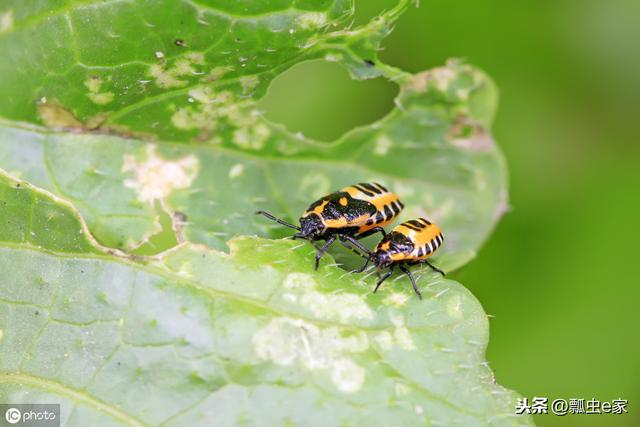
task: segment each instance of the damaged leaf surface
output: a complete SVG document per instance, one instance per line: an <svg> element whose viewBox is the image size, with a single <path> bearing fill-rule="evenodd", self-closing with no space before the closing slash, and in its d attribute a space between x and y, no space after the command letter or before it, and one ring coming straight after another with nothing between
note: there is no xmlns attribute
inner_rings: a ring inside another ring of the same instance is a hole
<svg viewBox="0 0 640 427"><path fill-rule="evenodd" d="M223 1L219 0L63 1L34 3L11 0L0 5L0 93L0 272L0 401L62 403L62 425L208 425L310 425L378 424L389 425L531 425L530 419L513 416L516 395L496 384L484 358L489 322L476 299L461 285L427 271L416 271L425 300L417 300L405 278L387 282L378 294L371 294L372 278L347 274L328 256L317 273L312 268L313 247L299 242L266 239L286 236L286 232L253 215L260 208L294 221L315 198L358 181L380 181L398 193L407 207L399 220L425 216L442 226L447 241L435 261L447 271L470 261L507 206L505 164L489 132L497 101L495 85L482 72L457 60L415 76L381 63L376 54L380 42L410 2L404 1L362 27L349 28L354 9L351 0ZM256 106L274 77L298 62L319 58L340 63L356 78L386 77L400 86L396 107L385 119L351 131L331 144L318 143L265 120ZM171 244L154 244L156 236L171 234ZM154 256L138 256L141 249Z"/></svg>

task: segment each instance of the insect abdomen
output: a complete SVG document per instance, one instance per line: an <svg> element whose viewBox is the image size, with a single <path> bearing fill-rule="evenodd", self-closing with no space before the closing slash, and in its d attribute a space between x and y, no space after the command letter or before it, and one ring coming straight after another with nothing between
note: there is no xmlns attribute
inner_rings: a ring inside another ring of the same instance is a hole
<svg viewBox="0 0 640 427"><path fill-rule="evenodd" d="M415 246L410 255L410 259L423 259L432 255L442 244L444 240L440 228L436 225L423 218L407 221L395 228L410 239Z"/></svg>
<svg viewBox="0 0 640 427"><path fill-rule="evenodd" d="M423 245L417 247L412 254L416 259L421 259L426 258L432 255L441 245L443 241L443 237L441 233L433 239Z"/></svg>
<svg viewBox="0 0 640 427"><path fill-rule="evenodd" d="M348 193L355 199L365 201L371 204L376 210L368 217L359 219L359 223L352 224L360 227L358 233L363 233L375 227L383 227L397 217L404 207L404 205L396 194L391 192L379 183L360 183L355 185L347 187L342 190Z"/></svg>

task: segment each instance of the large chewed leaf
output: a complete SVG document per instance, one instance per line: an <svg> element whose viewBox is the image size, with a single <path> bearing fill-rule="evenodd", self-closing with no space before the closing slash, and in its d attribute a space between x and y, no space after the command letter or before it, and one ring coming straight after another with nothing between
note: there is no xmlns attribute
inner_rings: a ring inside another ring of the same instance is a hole
<svg viewBox="0 0 640 427"><path fill-rule="evenodd" d="M305 242L265 239L287 235L252 212L262 208L293 221L315 198L358 181L381 181L399 194L406 205L402 220L422 215L439 222L447 240L437 264L448 271L470 260L506 207L506 174L502 158L489 133L496 104L496 88L485 74L459 61L414 76L380 63L376 54L380 42L410 2L406 0L362 27L351 28L352 0L62 0L37 2L5 0L0 5L0 218L0 402L62 403L62 425L323 425L417 425L508 426L531 425L531 418L514 416L515 394L496 385L483 355L488 341L488 320L475 298L459 284L426 270L415 272L425 298L420 302L404 276L389 281L374 295L371 278L347 273L328 256L317 273L312 267L313 247ZM394 110L377 122L354 130L331 144L321 144L266 120L256 106L274 77L296 63L313 59L335 61L347 68L355 78L387 77L401 87Z"/></svg>
<svg viewBox="0 0 640 427"><path fill-rule="evenodd" d="M185 239L226 251L226 240L236 235L284 236L281 231L251 213L262 208L294 221L314 199L355 182L378 180L400 194L407 207L401 219L425 216L441 224L447 241L439 261L445 270L455 268L470 260L506 207L506 174L501 155L492 140L489 129L496 103L496 89L487 76L470 66L453 61L441 68L412 76L377 62L376 49L399 13L408 5L406 1L366 26L349 30L352 2L345 0L213 1L69 1L40 3L38 7L22 1L4 2L0 48L6 60L0 63L0 167L75 204L98 241L107 246L131 252L163 229L162 216L168 214ZM320 144L265 120L256 106L273 77L296 62L320 57L344 65L358 78L384 76L401 86L396 108L385 119L352 131L332 144Z"/></svg>
<svg viewBox="0 0 640 427"><path fill-rule="evenodd" d="M505 426L532 425L529 418L514 416L515 394L497 385L483 357L488 339L488 320L477 300L462 285L427 272L419 283L426 298L420 302L405 279L387 284L376 294L370 293L370 285L332 266L324 266L317 272L311 267L312 247L288 240L268 240L247 237L232 239L230 255L196 244L184 243L143 263L99 246L88 236L82 218L72 207L41 190L3 175L0 179L0 206L9 206L9 212L31 211L30 222L14 223L19 233L5 233L6 217L0 227L0 269L3 273L0 299L0 400L7 402L61 402L63 425L169 425L174 426L225 425L418 425ZM39 238L51 234L73 236L63 240Z"/></svg>

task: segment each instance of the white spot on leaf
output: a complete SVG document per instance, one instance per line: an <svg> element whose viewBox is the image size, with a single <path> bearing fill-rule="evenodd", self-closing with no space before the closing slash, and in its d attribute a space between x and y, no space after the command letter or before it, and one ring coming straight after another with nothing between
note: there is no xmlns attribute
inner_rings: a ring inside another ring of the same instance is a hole
<svg viewBox="0 0 640 427"><path fill-rule="evenodd" d="M334 364L331 374L331 378L333 382L339 390L345 393L352 393L358 391L362 386L364 382L366 374L364 369L349 359L339 359Z"/></svg>
<svg viewBox="0 0 640 427"><path fill-rule="evenodd" d="M377 138L374 149L374 154L382 156L382 155L386 155L388 151L391 146L391 140L387 137L383 135Z"/></svg>
<svg viewBox="0 0 640 427"><path fill-rule="evenodd" d="M389 350L392 348L393 344L393 338L391 334L387 331L382 331L378 333L374 336L374 338L375 342L384 350Z"/></svg>
<svg viewBox="0 0 640 427"><path fill-rule="evenodd" d="M272 319L267 326L257 331L252 340L255 353L260 359L270 361L278 365L287 366L297 363L310 370L328 370L331 381L339 391L346 393L353 393L361 389L366 377L366 371L347 356L351 353L359 353L367 350L369 345L366 334L362 333L355 336L344 337L336 327L321 329L315 325L300 319L282 317Z"/></svg>
<svg viewBox="0 0 640 427"><path fill-rule="evenodd" d="M185 56L188 60L195 64L202 65L204 65L205 61L205 58L203 54L199 52L188 52Z"/></svg>
<svg viewBox="0 0 640 427"><path fill-rule="evenodd" d="M177 78L173 73L166 70L163 65L159 64L152 64L148 71L148 75L154 78L157 86L161 88L168 88L185 86L188 82Z"/></svg>
<svg viewBox="0 0 640 427"><path fill-rule="evenodd" d="M114 96L114 92L100 92L101 87L103 83L102 79L96 76L89 76L84 83L89 91L87 95L93 103L100 105L105 105L113 101Z"/></svg>
<svg viewBox="0 0 640 427"><path fill-rule="evenodd" d="M159 64L152 64L148 69L147 74L155 79L156 85L161 88L184 87L188 82L185 80L180 79L180 77L204 74L195 67L204 64L204 57L201 53L195 52L189 52L176 59L172 67L167 67L166 61L163 61ZM165 55L159 51L155 53L157 58L163 60Z"/></svg>
<svg viewBox="0 0 640 427"><path fill-rule="evenodd" d="M446 66L434 68L434 69L417 74L411 77L408 83L409 88L417 92L424 92L433 84L438 91L446 92L457 76L456 63L450 61Z"/></svg>
<svg viewBox="0 0 640 427"><path fill-rule="evenodd" d="M324 319L334 319L344 323L348 322L353 319L364 319L369 320L373 318L373 313L370 307L364 302L360 296L348 293L338 294L325 294L314 291L309 291L304 294L301 299L301 304L308 308L318 317Z"/></svg>
<svg viewBox="0 0 640 427"><path fill-rule="evenodd" d="M373 318L373 311L360 296L350 293L328 294L316 291L316 283L312 276L304 273L291 273L284 280L283 286L287 289L298 289L301 293L298 299L302 305L309 309L317 318L335 320L346 323L352 320L369 320Z"/></svg>
<svg viewBox="0 0 640 427"><path fill-rule="evenodd" d="M1 13L0 14L0 34L11 31L13 30L14 22L14 17L13 10L8 10L8 11Z"/></svg>
<svg viewBox="0 0 640 427"><path fill-rule="evenodd" d="M311 289L315 288L316 284L315 280L311 275L304 273L289 273L285 278L283 284L285 288L290 289Z"/></svg>
<svg viewBox="0 0 640 427"><path fill-rule="evenodd" d="M392 332L386 331L382 331L375 335L374 338L375 342L379 345L382 350L390 350L394 344L400 348L407 351L416 349L416 347L412 337L409 331L405 326L404 318L400 315L389 313L390 322L394 325Z"/></svg>
<svg viewBox="0 0 640 427"><path fill-rule="evenodd" d="M218 80L224 76L225 74L234 70L234 67L230 66L219 66L214 68L209 72L209 74L202 80L209 82Z"/></svg>
<svg viewBox="0 0 640 427"><path fill-rule="evenodd" d="M244 165L242 164L235 164L230 168L229 173L229 179L233 179L241 175L244 171Z"/></svg>
<svg viewBox="0 0 640 427"><path fill-rule="evenodd" d="M402 306L407 302L409 298L406 294L394 292L389 295L384 299L383 303L387 305L392 305L398 307Z"/></svg>
<svg viewBox="0 0 640 427"><path fill-rule="evenodd" d="M406 327L397 327L394 331L394 335L397 345L401 348L405 350L415 350L416 348L415 344L411 336L411 335Z"/></svg>
<svg viewBox="0 0 640 427"><path fill-rule="evenodd" d="M259 83L259 78L256 76L244 76L239 79L242 89L243 93L247 94L248 93L255 89L256 87Z"/></svg>
<svg viewBox="0 0 640 427"><path fill-rule="evenodd" d="M300 15L297 17L296 22L302 29L314 29L322 27L327 24L327 14L320 12L309 12Z"/></svg>
<svg viewBox="0 0 640 427"><path fill-rule="evenodd" d="M132 155L124 155L122 172L133 172L133 178L125 180L124 185L135 190L140 201L152 204L157 200L166 199L175 189L184 189L190 187L198 171L198 160L193 154L177 160L166 160L157 155L155 145L149 144L146 151L146 159L138 159Z"/></svg>

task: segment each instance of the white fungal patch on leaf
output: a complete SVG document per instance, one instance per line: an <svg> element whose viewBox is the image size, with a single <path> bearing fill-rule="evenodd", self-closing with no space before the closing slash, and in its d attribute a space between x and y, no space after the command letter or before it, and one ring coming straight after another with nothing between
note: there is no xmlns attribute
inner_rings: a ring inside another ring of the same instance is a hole
<svg viewBox="0 0 640 427"><path fill-rule="evenodd" d="M233 137L233 142L241 148L257 150L263 148L267 140L271 135L271 130L265 123L257 123L252 125L241 127L234 132Z"/></svg>
<svg viewBox="0 0 640 427"><path fill-rule="evenodd" d="M344 324L355 319L362 320L368 320L373 319L373 312L369 306L363 301L362 297L351 293L333 294L326 294L314 291L309 291L301 296L301 304L311 310L316 317L323 319L329 319L338 320Z"/></svg>
<svg viewBox="0 0 640 427"><path fill-rule="evenodd" d="M259 83L259 79L258 76L252 75L254 76L244 76L239 79L240 84L242 88L243 94L247 94L254 90Z"/></svg>
<svg viewBox="0 0 640 427"><path fill-rule="evenodd" d="M396 327L393 334L397 344L399 347L405 350L415 350L416 348L415 344L411 336L411 335L406 327L402 326L403 327Z"/></svg>
<svg viewBox="0 0 640 427"><path fill-rule="evenodd" d="M14 15L13 10L8 10L8 11L1 13L0 14L0 34L12 31L14 26Z"/></svg>
<svg viewBox="0 0 640 427"><path fill-rule="evenodd" d="M384 350L390 350L393 346L393 338L391 334L387 331L382 331L378 333L374 336L374 338L375 342Z"/></svg>
<svg viewBox="0 0 640 427"><path fill-rule="evenodd" d="M412 90L418 92L425 92L429 87L433 87L442 92L446 92L457 76L457 70L458 64L454 62L449 62L446 66L434 68L434 69L417 74L411 77L407 83L407 87Z"/></svg>
<svg viewBox="0 0 640 427"><path fill-rule="evenodd" d="M314 278L310 275L305 273L291 273L286 276L284 280L283 285L286 289L312 289L316 287L316 283Z"/></svg>
<svg viewBox="0 0 640 427"><path fill-rule="evenodd" d="M439 67L434 69L430 73L430 78L434 81L437 88L442 92L447 91L449 87L452 82L456 77L456 72L452 68L446 67Z"/></svg>
<svg viewBox="0 0 640 427"><path fill-rule="evenodd" d="M186 85L187 81L178 79L173 73L165 69L164 64L152 64L148 71L148 75L154 78L157 86L164 89L168 88L177 87L181 87Z"/></svg>
<svg viewBox="0 0 640 427"><path fill-rule="evenodd" d="M230 168L229 173L229 178L232 179L236 178L241 175L244 171L244 165L242 164L235 164Z"/></svg>
<svg viewBox="0 0 640 427"><path fill-rule="evenodd" d="M196 70L191 62L185 58L186 59L180 59L176 61L172 70L172 73L177 76L185 76L196 73Z"/></svg>
<svg viewBox="0 0 640 427"><path fill-rule="evenodd" d="M156 85L161 88L169 88L185 86L188 82L180 77L202 74L199 70L200 66L204 64L204 57L201 53L195 52L189 52L184 54L176 59L170 68L164 60L164 55L162 52L156 52L156 57L163 60L161 63L151 65L146 74L153 77Z"/></svg>
<svg viewBox="0 0 640 427"><path fill-rule="evenodd" d="M89 76L84 83L89 91L87 95L93 103L100 105L105 105L113 101L114 97L114 93L109 91L110 92L101 92L100 90L103 83L103 80L96 76Z"/></svg>
<svg viewBox="0 0 640 427"><path fill-rule="evenodd" d="M124 185L135 190L141 202L152 204L157 200L166 199L175 189L184 189L190 187L198 172L199 164L196 156L190 155L177 160L167 160L162 158L157 154L155 145L149 144L146 148L146 159L139 159L132 155L125 155L122 168L122 172L132 172L133 177L124 181Z"/></svg>
<svg viewBox="0 0 640 427"><path fill-rule="evenodd" d="M382 350L387 351L392 349L394 345L404 350L415 350L416 347L412 337L405 325L404 319L401 315L397 315L393 313L389 313L389 317L394 327L391 331L382 331L374 335L373 340L379 345Z"/></svg>
<svg viewBox="0 0 640 427"><path fill-rule="evenodd" d="M375 143L374 152L374 154L382 156L387 154L392 144L390 139L386 136L382 135L377 138L377 139Z"/></svg>
<svg viewBox="0 0 640 427"><path fill-rule="evenodd" d="M174 126L179 129L187 130L200 129L199 140L216 141L221 142L218 136L211 133L221 125L226 129L235 129L232 134L232 141L241 148L257 150L263 147L271 134L271 129L261 120L260 115L255 109L255 101L248 99L238 100L229 90L215 93L210 86L198 86L188 91L190 104L179 108L173 114L171 119Z"/></svg>
<svg viewBox="0 0 640 427"><path fill-rule="evenodd" d="M327 14L322 12L310 12L299 15L296 19L296 22L299 27L303 29L315 29L323 27L327 24Z"/></svg>
<svg viewBox="0 0 640 427"><path fill-rule="evenodd" d="M226 74L234 70L234 67L230 66L219 66L212 69L211 70L207 76L202 79L207 82L215 81L220 79Z"/></svg>
<svg viewBox="0 0 640 427"><path fill-rule="evenodd" d="M367 335L362 332L357 335L346 336L336 327L322 329L304 320L285 317L271 319L268 325L256 332L252 339L253 348L258 358L269 361L281 366L299 364L310 370L327 370L331 380L337 389L344 393L354 393L361 389L366 379L366 371L352 360L348 355L366 351L369 346Z"/></svg>
<svg viewBox="0 0 640 427"><path fill-rule="evenodd" d="M365 301L359 295L348 293L329 294L316 291L317 284L313 277L304 273L291 273L284 278L283 286L287 289L299 291L297 301L303 306L310 310L317 318L340 321L342 323L347 323L353 320L369 320L373 319L373 311Z"/></svg>
<svg viewBox="0 0 640 427"><path fill-rule="evenodd" d="M331 371L331 378L333 382L340 391L346 393L352 393L358 391L362 386L364 382L366 374L365 370L350 359L338 359L334 364L333 368Z"/></svg>
<svg viewBox="0 0 640 427"><path fill-rule="evenodd" d="M200 65L204 65L205 61L205 59L204 54L203 54L199 52L189 52L184 55L189 61L190 61L194 64Z"/></svg>
<svg viewBox="0 0 640 427"><path fill-rule="evenodd" d="M399 307L403 306L407 302L409 298L406 294L395 292L387 296L383 301L384 304Z"/></svg>
<svg viewBox="0 0 640 427"><path fill-rule="evenodd" d="M190 90L188 94L191 100L197 102L197 105L179 108L172 116L171 120L175 127L184 130L198 129L204 132L211 132L217 127L219 115L222 111L220 106L228 103L232 95L228 92L222 92L215 95L210 87L197 87Z"/></svg>

